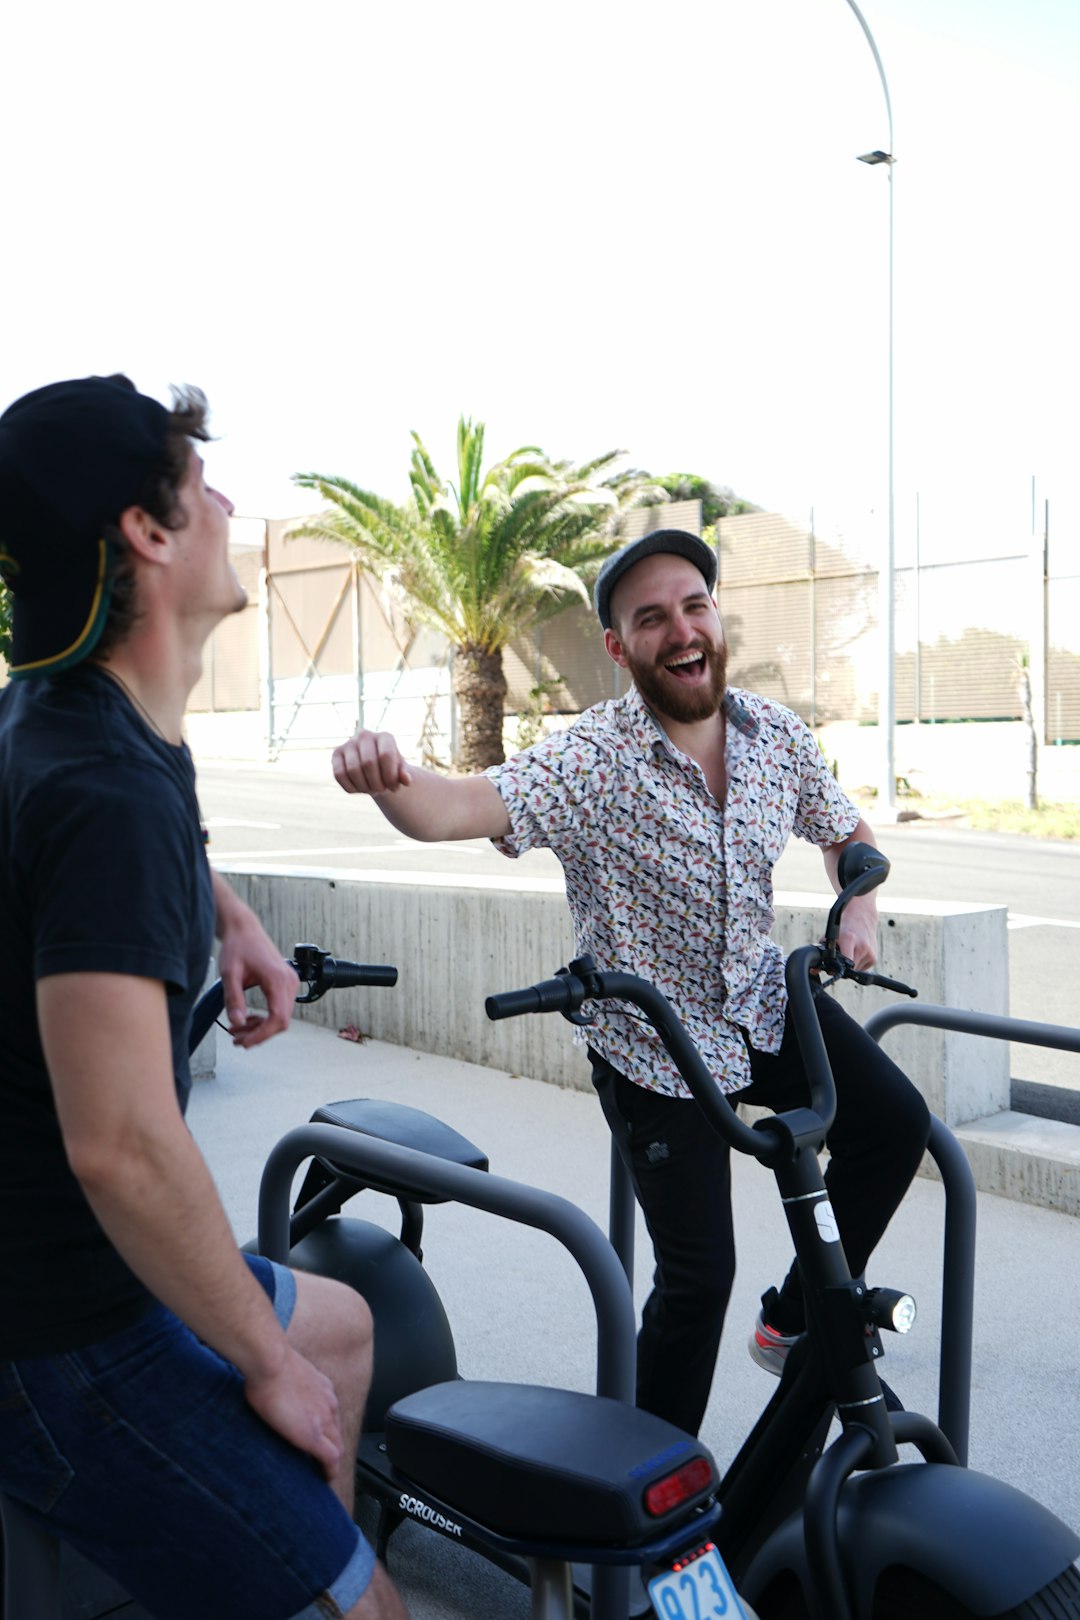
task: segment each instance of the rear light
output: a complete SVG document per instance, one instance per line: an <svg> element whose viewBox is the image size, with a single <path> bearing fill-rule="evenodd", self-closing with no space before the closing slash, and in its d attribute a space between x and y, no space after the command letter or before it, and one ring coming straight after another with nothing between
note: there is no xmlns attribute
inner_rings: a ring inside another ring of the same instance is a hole
<svg viewBox="0 0 1080 1620"><path fill-rule="evenodd" d="M699 1456L692 1459L677 1470L650 1485L644 1493L644 1504L648 1513L655 1517L663 1516L709 1487L713 1482L714 1477L712 1467L706 1458Z"/></svg>

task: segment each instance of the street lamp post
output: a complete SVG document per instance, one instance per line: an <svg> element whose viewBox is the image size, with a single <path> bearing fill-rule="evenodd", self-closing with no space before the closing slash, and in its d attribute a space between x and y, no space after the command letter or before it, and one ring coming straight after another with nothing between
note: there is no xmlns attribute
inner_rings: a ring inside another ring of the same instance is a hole
<svg viewBox="0 0 1080 1620"><path fill-rule="evenodd" d="M887 535L886 556L880 579L879 610L884 644L879 711L879 726L884 744L882 764L883 778L879 788L878 819L893 819L895 815L896 776L895 757L895 553L893 273L893 172L895 164L891 102L884 66L873 35L856 1L847 0L869 44L883 89L888 123L888 149L861 154L858 160L873 166L884 164L887 168L889 188L888 213L888 284L887 441Z"/></svg>

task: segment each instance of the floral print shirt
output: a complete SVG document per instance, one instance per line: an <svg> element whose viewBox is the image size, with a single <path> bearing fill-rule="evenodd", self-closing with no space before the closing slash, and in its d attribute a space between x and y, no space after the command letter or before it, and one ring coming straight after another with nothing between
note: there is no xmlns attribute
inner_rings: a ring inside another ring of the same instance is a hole
<svg viewBox="0 0 1080 1620"><path fill-rule="evenodd" d="M787 1001L782 952L768 934L773 922L772 871L792 832L822 847L842 841L853 832L860 814L832 777L810 730L792 711L762 696L730 688L725 698L727 797L722 807L712 795L700 766L672 743L635 688L625 696L593 707L573 725L487 772L506 805L512 832L495 845L511 858L538 846L552 849L562 863L578 954L590 953L601 969L621 969L652 981L671 1002L724 1092L735 1091L751 1083L743 1029L756 1049L775 1053L782 1039ZM600 1002L587 1042L632 1081L665 1095L690 1095L658 1037L637 1011L622 1003Z"/></svg>

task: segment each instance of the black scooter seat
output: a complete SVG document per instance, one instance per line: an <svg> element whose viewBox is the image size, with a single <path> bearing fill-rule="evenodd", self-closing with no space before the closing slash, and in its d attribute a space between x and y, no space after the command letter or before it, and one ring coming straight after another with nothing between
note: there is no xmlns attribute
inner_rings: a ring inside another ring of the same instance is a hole
<svg viewBox="0 0 1080 1620"><path fill-rule="evenodd" d="M647 1487L696 1459L705 1459L699 1488L678 1503L670 1517L682 1517L693 1503L707 1500L719 1482L713 1457L699 1441L656 1416L611 1399L545 1387L472 1381L456 1381L434 1385L397 1400L386 1415L385 1438L394 1474L504 1537L586 1546L631 1546L654 1538L665 1529L665 1515L650 1514L643 1501Z"/></svg>
<svg viewBox="0 0 1080 1620"><path fill-rule="evenodd" d="M375 1099L356 1098L322 1105L311 1117L311 1123L325 1123L350 1129L379 1140L410 1148L461 1165L486 1171L489 1167L486 1155L470 1141L438 1119L420 1110L399 1103Z"/></svg>

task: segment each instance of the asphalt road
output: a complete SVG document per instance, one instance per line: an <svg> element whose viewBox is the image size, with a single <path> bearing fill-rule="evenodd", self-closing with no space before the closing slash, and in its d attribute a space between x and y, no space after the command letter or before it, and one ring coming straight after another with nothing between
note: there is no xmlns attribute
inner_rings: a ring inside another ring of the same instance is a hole
<svg viewBox="0 0 1080 1620"><path fill-rule="evenodd" d="M199 761L200 800L211 838L211 856L284 867L440 872L473 879L496 875L503 882L516 873L560 877L558 862L548 852L535 852L511 863L486 841L418 845L389 826L371 801L341 793L332 779L328 755L296 755L274 764ZM888 884L894 898L986 902L1005 905L1009 911L1010 1011L1015 1016L1066 1025L1080 1025L1080 848L1068 843L969 831L950 825L912 822L878 829L878 840L894 865ZM1015 1044L1010 1071L1016 1080L1066 1088L1080 1094L1080 1056ZM828 894L817 850L795 840L776 868L776 888L805 892Z"/></svg>

